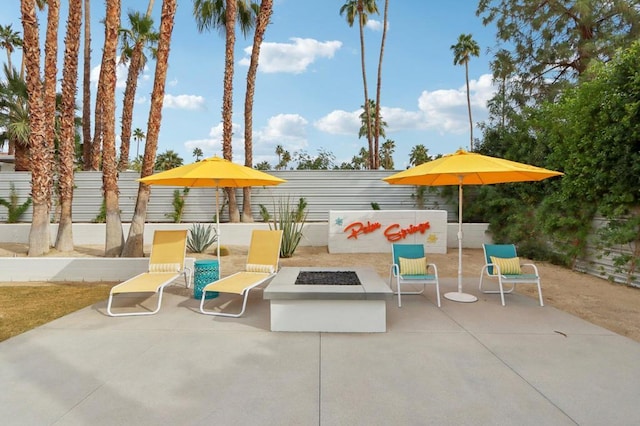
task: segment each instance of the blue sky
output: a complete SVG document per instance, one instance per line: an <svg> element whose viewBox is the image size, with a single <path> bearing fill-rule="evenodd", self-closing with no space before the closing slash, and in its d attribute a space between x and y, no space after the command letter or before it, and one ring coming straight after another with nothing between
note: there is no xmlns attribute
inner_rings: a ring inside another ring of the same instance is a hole
<svg viewBox="0 0 640 426"><path fill-rule="evenodd" d="M320 149L335 154L335 163L348 162L367 144L366 138L358 139L360 107L364 100L360 59L360 43L357 25L349 27L339 10L344 1L315 1L275 0L272 21L265 34L256 86L253 123L253 163L264 161L276 164L275 146L281 145L292 154L303 151L315 157ZM386 136L396 142L395 169L407 168L410 150L417 144L424 144L431 155L442 154L469 147L469 131L463 66L454 66L451 47L461 33L471 33L480 46L482 55L471 60L469 69L473 122L486 120L486 102L493 94L489 65L491 57L487 50L495 44L494 27L484 27L475 13L477 1L391 1L382 77L382 117L387 123ZM193 161L193 148L200 147L206 156L221 155L221 108L224 65L224 39L218 31L198 33L192 14L192 1L180 1L178 6L172 44L158 151L174 150L188 163ZM234 90L234 127L233 150L234 162L244 162L243 115L246 76L252 38L245 39L239 34L236 43ZM382 15L370 17L365 36L369 98L375 98L378 56L382 31ZM155 63L150 62L139 81L133 124L145 132ZM92 76L94 97L103 40L103 30L99 22L105 16L105 2L93 0L92 5ZM18 1L0 3L1 25L10 24L22 34ZM123 26L129 25L125 14L131 10L146 11L147 0L122 0ZM126 72L123 66L119 71L117 124L116 135L120 133L119 122ZM66 7L61 14L61 53L67 15ZM159 29L161 0L156 0L153 14ZM44 34L45 16L41 16L41 34ZM131 155L136 155L136 145L132 140ZM481 136L477 126L473 136ZM381 15L384 2L380 0Z"/></svg>

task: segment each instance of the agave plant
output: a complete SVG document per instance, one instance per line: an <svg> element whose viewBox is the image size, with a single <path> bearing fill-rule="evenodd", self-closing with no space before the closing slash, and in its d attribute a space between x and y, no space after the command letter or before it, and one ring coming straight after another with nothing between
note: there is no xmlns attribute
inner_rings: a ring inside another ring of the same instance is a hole
<svg viewBox="0 0 640 426"><path fill-rule="evenodd" d="M270 229L282 230L283 232L280 254L280 258L287 258L292 257L303 235L302 231L307 214L306 210L307 206L307 202L304 198L300 198L297 205L293 207L291 206L288 198L286 199L280 199L277 206L274 205L274 215L273 219L264 205L259 205L260 210L260 214L264 221L268 223Z"/></svg>
<svg viewBox="0 0 640 426"><path fill-rule="evenodd" d="M205 226L206 225L195 223L191 228L187 240L187 248L189 252L196 253L202 253L213 244L217 241L217 232L211 225Z"/></svg>

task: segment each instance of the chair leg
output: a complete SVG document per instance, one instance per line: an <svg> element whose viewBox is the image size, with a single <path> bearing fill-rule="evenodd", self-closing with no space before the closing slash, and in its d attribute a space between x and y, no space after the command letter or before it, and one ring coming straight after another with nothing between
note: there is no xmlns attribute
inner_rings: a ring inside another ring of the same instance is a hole
<svg viewBox="0 0 640 426"><path fill-rule="evenodd" d="M112 306L113 298L114 294L110 294L108 301L107 310L108 315L113 317L124 316L139 316L152 315L158 313L161 307L163 292L163 288L161 288L158 293L158 300L156 308L152 311L140 312L132 312L116 313L112 311Z"/></svg>
<svg viewBox="0 0 640 426"><path fill-rule="evenodd" d="M538 291L540 306L542 307L544 306L542 294L541 289L541 285L539 279L537 283Z"/></svg>
<svg viewBox="0 0 640 426"><path fill-rule="evenodd" d="M439 282L436 282L435 288L436 287L437 301L437 305L440 309L441 305L441 300L440 295Z"/></svg>
<svg viewBox="0 0 640 426"><path fill-rule="evenodd" d="M200 304L200 311L202 314L215 316L230 317L238 318L238 317L242 316L245 311L250 290L245 290L243 298L242 310L238 313L229 313L210 311L205 310L204 307L206 292L207 291L203 291L203 292Z"/></svg>

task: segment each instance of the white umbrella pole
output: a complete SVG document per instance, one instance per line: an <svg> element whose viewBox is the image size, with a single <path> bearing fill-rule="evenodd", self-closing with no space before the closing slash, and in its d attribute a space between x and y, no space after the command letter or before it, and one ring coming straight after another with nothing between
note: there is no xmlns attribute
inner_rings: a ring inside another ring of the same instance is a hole
<svg viewBox="0 0 640 426"><path fill-rule="evenodd" d="M216 210L215 214L216 218L216 224L217 246L217 251L218 269L219 279L222 275L221 271L220 250L220 238L219 215L219 187L220 186L216 185Z"/></svg>
<svg viewBox="0 0 640 426"><path fill-rule="evenodd" d="M462 244L463 240L462 223L463 188L462 181L464 177L460 176L459 193L459 215L457 239L458 241L458 259L457 292L450 292L443 295L450 300L460 302L473 302L477 301L477 297L462 292Z"/></svg>

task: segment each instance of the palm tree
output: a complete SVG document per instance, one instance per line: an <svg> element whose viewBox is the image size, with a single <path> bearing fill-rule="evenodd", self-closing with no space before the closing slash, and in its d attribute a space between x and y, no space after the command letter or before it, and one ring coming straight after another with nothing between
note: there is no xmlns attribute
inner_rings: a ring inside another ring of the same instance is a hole
<svg viewBox="0 0 640 426"><path fill-rule="evenodd" d="M7 58L7 66L9 70L13 69L11 58L11 54L14 52L16 47L22 47L22 40L19 32L14 31L11 24L5 26L0 25L0 46L6 50ZM9 140L8 152L11 156L15 153L15 149L13 141ZM0 146L1 148L4 141L0 142Z"/></svg>
<svg viewBox="0 0 640 426"><path fill-rule="evenodd" d="M145 139L145 135L141 128L135 128L132 135L134 139L137 143L136 152L136 158L140 157L139 156L139 144L141 140Z"/></svg>
<svg viewBox="0 0 640 426"><path fill-rule="evenodd" d="M16 47L22 47L22 40L19 32L13 30L12 25L10 24L5 26L0 25L0 46L6 50L8 68L12 69L11 55L15 50Z"/></svg>
<svg viewBox="0 0 640 426"><path fill-rule="evenodd" d="M385 170L394 170L394 162L392 156L395 150L396 144L395 146L395 141L388 139L381 145L380 158L380 166Z"/></svg>
<svg viewBox="0 0 640 426"><path fill-rule="evenodd" d="M83 97L82 108L83 112L82 119L82 136L83 148L82 152L83 158L83 170L91 170L91 156L92 152L91 139L91 97L90 82L91 60L91 44L90 21L90 0L84 0L84 38L83 61Z"/></svg>
<svg viewBox="0 0 640 426"><path fill-rule="evenodd" d="M450 47L454 54L454 65L465 65L465 70L466 92L467 97L468 111L470 127L470 151L473 151L473 124L471 110L469 81L468 64L471 56L479 57L480 49L476 41L472 39L472 34L461 34L458 39L456 44L455 44Z"/></svg>
<svg viewBox="0 0 640 426"><path fill-rule="evenodd" d="M260 50L263 39L272 14L273 0L262 0L260 6L257 16L256 25L249 68L247 74L247 83L245 97L245 107L244 111L245 127L244 131L245 149L245 167L253 167L252 148L252 112L255 89L255 83L258 66ZM242 222L253 222L253 218L251 212L251 187L245 187L243 190L243 209Z"/></svg>
<svg viewBox="0 0 640 426"><path fill-rule="evenodd" d="M194 147L192 154L195 158L196 163L197 162L200 161L200 158L203 157L203 152L201 148L197 147L195 149Z"/></svg>
<svg viewBox="0 0 640 426"><path fill-rule="evenodd" d="M361 55L361 63L363 83L365 105L369 100L366 74L365 57L364 27L368 19L368 14L379 13L375 0L348 0L340 9L340 15L346 14L347 23L351 28L358 17L360 39ZM374 147L373 138L372 123L368 122L366 132L369 148L369 156L370 154L369 164L373 164Z"/></svg>
<svg viewBox="0 0 640 426"><path fill-rule="evenodd" d="M359 138L366 136L369 124L373 122L378 121L378 134L383 137L386 137L385 127L388 127L388 124L379 117L375 116L376 112L379 112L374 100L370 99L367 105L367 109L364 105L361 106L363 110L359 117L361 121L361 126L359 130Z"/></svg>
<svg viewBox="0 0 640 426"><path fill-rule="evenodd" d="M141 177L152 175L156 154L161 121L161 115L164 96L169 56L169 51L175 16L177 0L163 0L162 4L161 17L157 50L155 74L150 107L147 132L147 138L145 146ZM143 239L144 227L149 199L150 189L148 185L140 183L135 208L126 243L123 248L122 257L139 257L143 255Z"/></svg>
<svg viewBox="0 0 640 426"><path fill-rule="evenodd" d="M39 256L48 252L50 247L49 218L52 182L52 173L50 169L53 153L49 148L46 140L44 100L42 96L43 86L40 76L40 57L38 21L35 8L36 4L35 0L21 0L21 14L24 35L23 46L23 51L26 67L26 83L28 95L29 127L29 146L33 148L31 153L32 169L31 195L33 202L33 214L29 237L28 256Z"/></svg>
<svg viewBox="0 0 640 426"><path fill-rule="evenodd" d="M211 29L225 29L225 68L223 82L224 89L223 94L222 119L223 123L223 157L232 162L232 130L234 57L235 35L235 24L237 19L243 33L245 36L254 25L253 10L245 0L224 0L224 6L222 0L194 0L193 14L200 32ZM234 188L226 188L230 221L236 223L240 220Z"/></svg>
<svg viewBox="0 0 640 426"><path fill-rule="evenodd" d="M155 56L155 48L159 35L153 28L153 20L150 16L154 0L150 0L146 15L142 15L138 12L129 12L130 29L120 28L122 45L121 54L121 63L129 62L129 67L123 102L120 153L120 160L117 169L121 171L128 168L131 132L134 103L138 77L145 66L148 59L144 52L144 46L149 48L153 56Z"/></svg>
<svg viewBox="0 0 640 426"><path fill-rule="evenodd" d="M158 171L164 171L172 169L179 166L183 165L183 160L175 151L167 149L165 152L158 155L155 162L154 169Z"/></svg>
<svg viewBox="0 0 640 426"><path fill-rule="evenodd" d="M106 228L105 257L117 257L121 254L123 243L123 233L119 208L119 201L117 176L115 138L115 108L116 66L116 61L118 38L118 32L120 24L121 0L111 0L107 2L105 24L105 37L101 67L101 76L99 92L102 92L102 100L95 110L101 110L102 132L102 159L103 187L106 211Z"/></svg>
<svg viewBox="0 0 640 426"><path fill-rule="evenodd" d="M9 69L5 63L4 68L5 78L0 81L0 126L4 128L4 132L0 135L2 140L8 140L10 146L15 154L14 165L16 171L30 171L29 146L29 112L27 87L25 80L20 77L16 69Z"/></svg>
<svg viewBox="0 0 640 426"><path fill-rule="evenodd" d="M374 153L373 158L375 162L373 166L374 169L379 169L381 165L379 148L380 128L381 89L382 67L388 21L388 5L389 1L385 0L383 24L383 31L381 39L381 43L377 77L376 94L375 130Z"/></svg>
<svg viewBox="0 0 640 426"><path fill-rule="evenodd" d="M82 18L82 0L69 0L69 6L65 47L62 86L62 109L60 130L59 155L59 181L58 186L60 209L60 218L55 246L57 250L64 252L73 250L72 217L72 206L74 182L75 138L76 129L75 122L76 90L78 75L78 60L80 36L80 29Z"/></svg>

